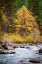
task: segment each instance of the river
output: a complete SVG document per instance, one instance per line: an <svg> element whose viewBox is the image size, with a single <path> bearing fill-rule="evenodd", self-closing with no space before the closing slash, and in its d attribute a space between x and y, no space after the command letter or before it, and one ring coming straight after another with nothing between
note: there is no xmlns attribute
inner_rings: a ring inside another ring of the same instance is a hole
<svg viewBox="0 0 42 64"><path fill-rule="evenodd" d="M14 49L13 51L17 52L14 54L0 54L0 64L35 64L37 63L32 63L28 61L32 58L39 58L40 59L40 63L37 64L42 64L42 55L38 53L38 51L41 47L42 49L42 44L39 44L35 45L26 45L25 48L21 48L19 47ZM25 62L20 62L22 60ZM27 46L28 48L29 49L26 48ZM9 51L11 51L10 49Z"/></svg>

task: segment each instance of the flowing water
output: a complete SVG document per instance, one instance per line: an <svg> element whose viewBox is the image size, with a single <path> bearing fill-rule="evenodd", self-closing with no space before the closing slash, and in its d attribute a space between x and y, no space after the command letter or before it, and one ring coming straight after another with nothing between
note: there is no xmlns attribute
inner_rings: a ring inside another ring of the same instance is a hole
<svg viewBox="0 0 42 64"><path fill-rule="evenodd" d="M17 52L15 53L17 54L0 54L0 64L34 64L36 63L32 63L28 61L32 58L38 58L40 61L41 62L37 64L42 64L42 55L37 53L39 52L38 51L41 47L42 49L42 44L37 44L39 45L29 45L25 46L25 48L21 48L19 47L14 49L13 51ZM25 62L20 62L22 60ZM27 46L28 48L27 50L26 48Z"/></svg>

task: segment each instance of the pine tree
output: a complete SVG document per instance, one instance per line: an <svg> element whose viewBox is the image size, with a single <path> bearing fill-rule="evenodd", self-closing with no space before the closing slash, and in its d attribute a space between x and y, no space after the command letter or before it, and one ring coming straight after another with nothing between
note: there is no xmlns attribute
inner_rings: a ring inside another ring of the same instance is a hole
<svg viewBox="0 0 42 64"><path fill-rule="evenodd" d="M25 3L25 0L17 0L17 9L21 8Z"/></svg>
<svg viewBox="0 0 42 64"><path fill-rule="evenodd" d="M29 7L30 11L34 13L34 15L38 15L39 13L39 0L28 0L29 4Z"/></svg>
<svg viewBox="0 0 42 64"><path fill-rule="evenodd" d="M28 9L28 0L25 0L25 5Z"/></svg>

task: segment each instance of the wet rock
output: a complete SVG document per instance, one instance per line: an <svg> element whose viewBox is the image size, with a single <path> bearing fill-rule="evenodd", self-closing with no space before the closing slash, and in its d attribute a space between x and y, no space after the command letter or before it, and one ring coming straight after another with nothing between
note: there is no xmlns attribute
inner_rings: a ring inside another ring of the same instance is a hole
<svg viewBox="0 0 42 64"><path fill-rule="evenodd" d="M13 51L8 54L13 54L17 53Z"/></svg>
<svg viewBox="0 0 42 64"><path fill-rule="evenodd" d="M10 53L6 50L1 52L3 53L1 54L8 54Z"/></svg>
<svg viewBox="0 0 42 64"><path fill-rule="evenodd" d="M42 47L39 51L39 53L42 53Z"/></svg>
<svg viewBox="0 0 42 64"><path fill-rule="evenodd" d="M20 46L20 48L25 48L25 46Z"/></svg>
<svg viewBox="0 0 42 64"><path fill-rule="evenodd" d="M2 49L0 49L0 54L2 54Z"/></svg>
<svg viewBox="0 0 42 64"><path fill-rule="evenodd" d="M17 52L5 50L0 50L0 54L15 54Z"/></svg>
<svg viewBox="0 0 42 64"><path fill-rule="evenodd" d="M20 62L26 62L24 60L20 60Z"/></svg>
<svg viewBox="0 0 42 64"><path fill-rule="evenodd" d="M40 60L37 58L32 58L34 59L30 59L29 62L38 63L40 63Z"/></svg>
<svg viewBox="0 0 42 64"><path fill-rule="evenodd" d="M0 50L0 54L9 54L9 52L5 50Z"/></svg>
<svg viewBox="0 0 42 64"><path fill-rule="evenodd" d="M21 46L20 48L25 48Z"/></svg>
<svg viewBox="0 0 42 64"><path fill-rule="evenodd" d="M14 48L18 48L18 46L14 46L13 48L16 49Z"/></svg>
<svg viewBox="0 0 42 64"><path fill-rule="evenodd" d="M26 46L26 49L30 49L30 47Z"/></svg>

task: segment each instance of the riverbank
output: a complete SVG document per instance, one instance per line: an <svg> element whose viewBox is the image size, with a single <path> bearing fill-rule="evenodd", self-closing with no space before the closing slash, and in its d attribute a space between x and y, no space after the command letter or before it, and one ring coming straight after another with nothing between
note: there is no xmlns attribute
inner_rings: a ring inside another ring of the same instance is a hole
<svg viewBox="0 0 42 64"><path fill-rule="evenodd" d="M14 51L9 52L9 50L14 50L16 48L20 47L20 48L25 48L26 47L27 49L30 49L30 47L28 47L28 46L36 46L36 45L39 45L42 44L42 43L26 43L27 42L23 43L23 42L12 42L12 41L10 41L9 39L6 38L4 39L3 40L2 42L0 42L0 54L14 54L15 52ZM27 46L27 47L26 46Z"/></svg>
<svg viewBox="0 0 42 64"><path fill-rule="evenodd" d="M17 42L13 42L6 38L4 39L3 40L0 44L0 63L3 64L29 64L34 63L32 64L36 63L35 64L37 63L42 64L42 43L25 43Z"/></svg>
<svg viewBox="0 0 42 64"><path fill-rule="evenodd" d="M40 42L38 43L42 42L42 36L38 35L40 36L34 37L33 37L29 35L22 36L16 33L8 33L0 32L0 41L1 43L3 39L6 38L7 38L11 41L15 43L35 43Z"/></svg>
<svg viewBox="0 0 42 64"><path fill-rule="evenodd" d="M5 50L12 50L19 47L21 48L25 48L25 46L27 46L30 45L28 46L33 45L31 46L35 45L35 46L39 44L42 44L42 43L34 42L13 42L7 38L5 38L1 41L3 42L0 42L0 49Z"/></svg>

